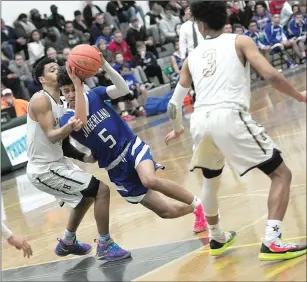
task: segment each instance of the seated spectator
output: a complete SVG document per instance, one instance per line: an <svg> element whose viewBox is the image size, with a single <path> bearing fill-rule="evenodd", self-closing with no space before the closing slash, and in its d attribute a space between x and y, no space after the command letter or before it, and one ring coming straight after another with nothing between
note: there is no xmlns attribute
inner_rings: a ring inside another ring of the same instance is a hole
<svg viewBox="0 0 307 282"><path fill-rule="evenodd" d="M239 24L243 26L244 24L245 19L245 15L241 8L240 3L240 1L234 1L233 4L233 6L231 10L231 13L228 20L229 20L229 22L232 26L236 24Z"/></svg>
<svg viewBox="0 0 307 282"><path fill-rule="evenodd" d="M18 36L13 28L9 26L5 25L5 23L3 19L1 19L1 49L6 56L11 60L14 60L15 53L17 53L23 50L25 53L25 55L28 55L27 48L27 43L26 39L22 37L18 37Z"/></svg>
<svg viewBox="0 0 307 282"><path fill-rule="evenodd" d="M147 77L142 67L140 66L134 66L136 67L132 69L133 73L137 80L145 84L145 86L149 89L153 87L153 84L149 82ZM124 64L127 66L131 67L131 63L129 62L125 62L122 53L119 52L115 54L115 61L112 67L118 72L120 73L120 69Z"/></svg>
<svg viewBox="0 0 307 282"><path fill-rule="evenodd" d="M2 90L1 107L1 109L10 108L8 107L13 107L15 108L16 116L18 117L25 116L28 112L28 101L26 101L22 99L15 98L11 89L7 88Z"/></svg>
<svg viewBox="0 0 307 282"><path fill-rule="evenodd" d="M147 33L147 35L152 36L154 42L157 47L160 47L163 42L159 27L159 25L162 19L162 12L163 10L159 3L149 1L150 10L145 16L145 25Z"/></svg>
<svg viewBox="0 0 307 282"><path fill-rule="evenodd" d="M45 45L44 47L43 42L40 38L40 34L38 30L33 30L30 38L30 42L28 44L29 61L29 65L32 66L38 59L42 58L45 54Z"/></svg>
<svg viewBox="0 0 307 282"><path fill-rule="evenodd" d="M1 61L1 83L7 88L13 89L12 90L13 92L15 97L19 99L22 99L27 100L29 97L26 96L26 94L24 94L21 87L21 83L19 78L18 78L17 74L13 73L9 68L9 62L7 61Z"/></svg>
<svg viewBox="0 0 307 282"><path fill-rule="evenodd" d="M271 48L270 46L266 46L261 42L259 33L258 32L257 22L252 20L249 25L249 27L248 31L245 32L244 35L251 37L254 41L258 47L264 54L264 55L269 62L270 62L271 59L270 54Z"/></svg>
<svg viewBox="0 0 307 282"><path fill-rule="evenodd" d="M128 99L132 107L132 110L130 114L137 117L138 116L144 116L145 112L144 107L139 104L138 100L137 100L140 95L142 95L144 100L144 103L146 103L147 95L147 91L145 86L138 81L132 73L131 68L129 65L123 64L120 68L120 73L126 82L128 86L130 91L130 95L128 95Z"/></svg>
<svg viewBox="0 0 307 282"><path fill-rule="evenodd" d="M36 29L36 28L33 23L29 21L27 15L22 13L23 14L20 14L14 24L15 31L18 37L23 37L21 38L29 39L32 32L32 31Z"/></svg>
<svg viewBox="0 0 307 282"><path fill-rule="evenodd" d="M260 1L256 3L256 10L255 14L252 19L252 20L257 22L257 26L258 26L260 32L262 32L266 25L272 21L272 17L270 13L267 11L267 7L265 2L264 1Z"/></svg>
<svg viewBox="0 0 307 282"><path fill-rule="evenodd" d="M109 49L113 54L114 57L115 55L115 54L119 52L123 54L124 58L124 61L127 62L131 63L133 59L132 56L132 54L130 48L125 40L123 40L123 36L121 31L115 31L114 34L114 41L112 41L108 47L108 51Z"/></svg>
<svg viewBox="0 0 307 282"><path fill-rule="evenodd" d="M187 0L180 0L179 2L180 8L181 6L179 16L182 22L185 22L190 18L186 17L185 11L186 9L189 5Z"/></svg>
<svg viewBox="0 0 307 282"><path fill-rule="evenodd" d="M102 36L102 28L105 22L104 18L104 14L97 14L95 17L95 22L94 20L93 24L90 29L90 44L94 45L98 37Z"/></svg>
<svg viewBox="0 0 307 282"><path fill-rule="evenodd" d="M92 27L94 18L96 18L97 14L102 14L103 16L103 11L101 10L99 6L95 5L91 2L93 2L92 0L88 0L87 3L87 4L83 10L83 14L84 20L88 28L90 28ZM97 23L97 18L96 21Z"/></svg>
<svg viewBox="0 0 307 282"><path fill-rule="evenodd" d="M293 14L297 14L295 13L300 12L300 6L298 4L294 4L293 6L292 4L292 10Z"/></svg>
<svg viewBox="0 0 307 282"><path fill-rule="evenodd" d="M165 11L165 18L161 20L159 27L161 32L165 39L165 42L168 43L175 43L178 38L178 36L176 30L177 25L181 24L179 17L173 16L172 8L170 6L166 6Z"/></svg>
<svg viewBox="0 0 307 282"><path fill-rule="evenodd" d="M302 13L303 19L305 23L306 26L307 24L307 18L306 7L306 3L302 2L300 5L300 12ZM305 31L307 31L307 28L305 28Z"/></svg>
<svg viewBox="0 0 307 282"><path fill-rule="evenodd" d="M179 80L181 69L183 64L183 60L182 60L179 48L179 42L178 40L175 44L175 48L176 50L170 58L171 59L171 63L173 72L171 76L171 81L173 81L178 82Z"/></svg>
<svg viewBox="0 0 307 282"><path fill-rule="evenodd" d="M87 43L85 40L85 38L82 32L78 30L75 30L73 26L73 22L71 21L67 21L65 24L65 30L62 34L61 36L60 43L61 49L63 49L67 47L72 48L78 45Z"/></svg>
<svg viewBox="0 0 307 282"><path fill-rule="evenodd" d="M128 0L130 1L121 1L122 4L124 9L127 13L129 21L131 22L131 19L135 17L136 17L137 13L139 13L144 22L144 13L142 7L136 4L136 1L132 1Z"/></svg>
<svg viewBox="0 0 307 282"><path fill-rule="evenodd" d="M144 26L140 26L139 20L137 17L133 17L131 21L130 26L127 32L126 39L127 42L130 47L133 56L137 55L136 44L140 41L144 42L147 47L148 50L157 56L158 56L158 54L152 40L148 38L146 34Z"/></svg>
<svg viewBox="0 0 307 282"><path fill-rule="evenodd" d="M227 33L232 33L232 28L231 24L226 24L224 27L224 32Z"/></svg>
<svg viewBox="0 0 307 282"><path fill-rule="evenodd" d="M78 10L74 12L74 16L75 18L73 22L73 25L75 29L81 31L83 34L87 42L88 40L89 42L90 34L89 30L86 24L83 19L83 17L80 11Z"/></svg>
<svg viewBox="0 0 307 282"><path fill-rule="evenodd" d="M135 58L134 62L134 66L141 66L143 69L147 77L155 77L155 75L158 79L160 84L164 84L164 81L161 68L158 64L156 58L151 52L147 52L145 44L142 43L137 46L138 55Z"/></svg>
<svg viewBox="0 0 307 282"><path fill-rule="evenodd" d="M234 32L232 33L242 35L244 32L244 27L240 24L234 24L233 28Z"/></svg>
<svg viewBox="0 0 307 282"><path fill-rule="evenodd" d="M120 29L120 24L123 23L129 22L129 18L128 14L124 11L124 8L121 2L122 1L110 1L107 3L106 10L111 16L112 16L113 20L116 24L116 28Z"/></svg>
<svg viewBox="0 0 307 282"><path fill-rule="evenodd" d="M113 41L114 37L112 34L112 31L110 26L106 24L105 23L102 27L102 35L97 38L95 44L96 46L98 42L102 39L104 39L108 47L109 45L112 41Z"/></svg>
<svg viewBox="0 0 307 282"><path fill-rule="evenodd" d="M27 100L36 92L36 88L34 87L33 86L33 78L31 73L29 70L28 66L24 61L22 56L17 54L14 61L10 61L9 68L12 73L15 73L20 80L23 93L24 93Z"/></svg>
<svg viewBox="0 0 307 282"><path fill-rule="evenodd" d="M54 27L48 27L47 30L47 34L45 38L44 37L44 42L45 50L51 47L55 49L59 52L63 51L62 50L62 48L61 37L57 35L57 34Z"/></svg>
<svg viewBox="0 0 307 282"><path fill-rule="evenodd" d="M283 28L286 28L293 15L292 7L291 6L288 0L284 4L280 13L280 26L281 24Z"/></svg>
<svg viewBox="0 0 307 282"><path fill-rule="evenodd" d="M46 54L48 58L54 59L56 63L60 66L65 66L65 60L59 57L57 53L56 49L52 48L54 47L50 47L46 50Z"/></svg>
<svg viewBox="0 0 307 282"><path fill-rule="evenodd" d="M305 45L306 39L306 35L304 32L304 21L301 12L297 12L294 17L289 23L288 25L287 34L289 39L294 41L297 43L299 50L300 51L296 50L297 55L298 54L300 53L300 63L303 64L306 62Z"/></svg>
<svg viewBox="0 0 307 282"><path fill-rule="evenodd" d="M104 58L107 62L112 63L113 57L113 55L111 51L107 50L107 45L105 40L104 39L100 39L97 43L96 45L99 50L102 54Z"/></svg>
<svg viewBox="0 0 307 282"><path fill-rule="evenodd" d="M284 51L286 46L287 47L291 47L295 49L295 44L297 48L297 46L295 41L288 41L288 40L285 34L284 34L282 26L280 24L280 18L279 14L275 14L272 19L272 23L267 24L264 30L264 37L265 35L264 45L269 46L271 46L271 50L281 53L283 58L287 64L290 69L297 67L297 65L290 60Z"/></svg>
<svg viewBox="0 0 307 282"><path fill-rule="evenodd" d="M62 15L58 14L58 7L55 5L51 5L50 10L51 10L51 14L48 18L48 25L51 26L56 27L61 33L64 29L65 25L65 19Z"/></svg>
<svg viewBox="0 0 307 282"><path fill-rule="evenodd" d="M44 38L46 36L47 32L48 21L45 19L41 18L41 15L37 9L32 9L30 12L30 19L36 28L40 32L41 36L41 38Z"/></svg>
<svg viewBox="0 0 307 282"><path fill-rule="evenodd" d="M69 47L65 47L67 48L64 48L62 54L63 54L63 58L66 62L68 57L71 53L71 49Z"/></svg>
<svg viewBox="0 0 307 282"><path fill-rule="evenodd" d="M270 7L270 13L273 15L278 14L278 15L280 14L285 2L288 2L285 0L272 0L269 5Z"/></svg>

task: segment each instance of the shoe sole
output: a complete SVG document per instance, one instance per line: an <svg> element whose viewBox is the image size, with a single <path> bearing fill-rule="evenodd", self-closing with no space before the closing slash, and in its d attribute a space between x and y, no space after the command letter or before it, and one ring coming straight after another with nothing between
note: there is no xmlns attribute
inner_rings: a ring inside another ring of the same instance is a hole
<svg viewBox="0 0 307 282"><path fill-rule="evenodd" d="M98 259L96 255L96 260L98 260L103 263L112 262L121 260L131 257L131 253L130 253L126 255L121 257L108 259L108 260L102 258Z"/></svg>
<svg viewBox="0 0 307 282"><path fill-rule="evenodd" d="M258 257L259 260L262 261L272 261L287 260L299 257L304 255L307 254L307 249L303 250L294 252L289 252L280 254L276 253L260 253Z"/></svg>
<svg viewBox="0 0 307 282"><path fill-rule="evenodd" d="M83 256L88 254L91 253L92 249L93 248L89 249L86 253L82 254L78 254L70 253L69 252L64 254L58 254L55 249L54 253L56 254L56 255L60 257L64 257L70 255Z"/></svg>
<svg viewBox="0 0 307 282"><path fill-rule="evenodd" d="M210 255L213 256L217 256L221 255L225 252L227 248L236 242L237 238L237 236L234 237L221 248L217 249L210 249Z"/></svg>

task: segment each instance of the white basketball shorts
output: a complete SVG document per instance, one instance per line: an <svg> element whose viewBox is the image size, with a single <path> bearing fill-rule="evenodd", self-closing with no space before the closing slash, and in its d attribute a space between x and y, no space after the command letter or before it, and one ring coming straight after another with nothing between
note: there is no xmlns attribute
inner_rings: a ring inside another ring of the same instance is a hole
<svg viewBox="0 0 307 282"><path fill-rule="evenodd" d="M74 208L78 205L83 197L81 191L87 189L89 185L92 178L92 175L83 171L77 166L69 159L65 157L58 161L47 164L38 164L28 163L27 168L27 175L30 182L38 189L54 196L60 201L60 205L66 203Z"/></svg>
<svg viewBox="0 0 307 282"><path fill-rule="evenodd" d="M266 133L264 127L256 123L247 111L228 108L220 108L207 111L203 108L198 108L192 115L190 129L194 144L194 151L190 166L191 171L197 168L206 168L212 170L218 170L224 167L225 157L230 165L242 176L250 170L262 164L264 164L271 159L276 151L279 152L276 145L273 141Z"/></svg>

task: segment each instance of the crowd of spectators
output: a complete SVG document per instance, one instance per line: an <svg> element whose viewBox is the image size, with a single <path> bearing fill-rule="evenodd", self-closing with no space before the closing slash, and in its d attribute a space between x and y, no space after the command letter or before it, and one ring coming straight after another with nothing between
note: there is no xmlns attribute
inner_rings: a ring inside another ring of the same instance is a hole
<svg viewBox="0 0 307 282"><path fill-rule="evenodd" d="M196 32L189 11L187 0L156 1L148 1L149 12L145 14L141 7L134 1L108 1L105 12L99 6L99 2L88 1L83 11L75 10L73 19L65 19L55 4L50 7L50 15L41 15L37 9L30 10L28 14L20 14L12 26L7 26L1 18L1 90L6 89L5 93L11 93L17 99L29 100L36 91L40 90L40 86L33 80L32 69L35 62L45 56L55 59L60 66L64 66L71 49L80 44L89 44L96 45L106 59L123 76L130 88L130 94L124 99L113 101L118 108L124 120L130 120L140 115L144 115L144 107L138 104L137 97L142 95L146 101L147 91L155 86L152 82L155 76L161 85L165 84L163 71L157 60L164 50L164 46L169 43L173 44L175 53L170 57L171 70L169 74L172 80L178 81L182 64L190 48L189 44L182 44L183 40L179 41L180 28L186 29L189 36L198 42L202 39L198 31ZM290 69L306 62L306 27L307 23L306 4L298 1L272 0L274 1L228 1L228 23L225 27L225 33L244 34L252 38L266 57L270 62L273 53L278 53L287 64ZM100 84L107 85L111 82L105 73L101 69L95 76L84 81L89 89ZM293 49L294 56L289 54L288 49ZM131 105L131 111L126 110L127 104ZM194 31L189 31L192 26Z"/></svg>

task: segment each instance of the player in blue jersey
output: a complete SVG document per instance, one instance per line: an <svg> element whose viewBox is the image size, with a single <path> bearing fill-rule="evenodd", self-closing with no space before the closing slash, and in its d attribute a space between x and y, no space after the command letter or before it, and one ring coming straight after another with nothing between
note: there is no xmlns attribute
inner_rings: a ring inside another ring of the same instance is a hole
<svg viewBox="0 0 307 282"><path fill-rule="evenodd" d="M107 170L111 182L115 184L121 196L131 203L140 203L163 218L177 218L194 212L196 218L194 226L194 232L201 232L207 228L207 223L205 218L200 200L182 187L171 180L163 179L157 176L155 172L156 168L162 168L162 166L154 162L148 145L135 135L130 128L113 109L104 102L106 100L115 99L129 93L129 89L123 78L105 61L102 66L111 79L114 85L106 87L97 87L83 94L83 86L79 78L74 74L74 70L66 64L66 71L60 73L58 81L60 88L66 99L69 105L67 112L60 120L60 125L64 126L72 116L79 117L85 125L82 130L72 133L71 136L83 145L90 149L93 155L98 162L99 167ZM178 201L176 202L169 202L163 199L160 193Z"/></svg>

